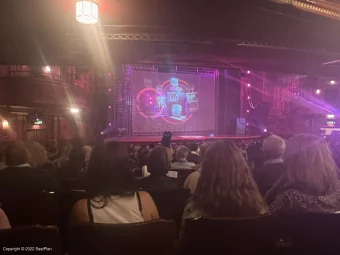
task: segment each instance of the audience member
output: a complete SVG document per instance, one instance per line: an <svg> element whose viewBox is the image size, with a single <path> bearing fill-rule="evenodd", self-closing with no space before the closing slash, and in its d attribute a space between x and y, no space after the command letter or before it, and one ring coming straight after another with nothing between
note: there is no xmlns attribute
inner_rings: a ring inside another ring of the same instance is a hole
<svg viewBox="0 0 340 255"><path fill-rule="evenodd" d="M125 144L115 143L108 144L107 148L110 149L102 153L93 153L94 158L90 162L88 175L89 185L87 190L92 198L88 200L81 200L76 203L71 214L71 223L89 222L118 224L123 223L132 223L152 220L159 218L158 211L151 196L146 192L136 190L138 190L130 169L128 152Z"/></svg>
<svg viewBox="0 0 340 255"><path fill-rule="evenodd" d="M264 196L268 190L270 190L272 187L284 172L285 168L282 157L285 151L286 145L284 140L280 137L275 135L271 135L263 140L262 148L264 153L265 161L262 167L254 169L252 173L262 195Z"/></svg>
<svg viewBox="0 0 340 255"><path fill-rule="evenodd" d="M28 150L23 143L16 142L16 143L9 144L5 150L5 162L8 167L0 171L0 196L5 195L5 196L30 192L51 191L58 191L60 187L56 180L55 180L51 174L44 170L31 167L29 163L30 159Z"/></svg>
<svg viewBox="0 0 340 255"><path fill-rule="evenodd" d="M145 147L141 147L138 152L137 159L137 166L134 170L133 168L133 173L136 178L140 178L143 177L143 172L145 172L147 171L146 164L147 166L147 161L149 154L149 150Z"/></svg>
<svg viewBox="0 0 340 255"><path fill-rule="evenodd" d="M4 211L0 208L0 229L10 229L11 227L10 223L7 216Z"/></svg>
<svg viewBox="0 0 340 255"><path fill-rule="evenodd" d="M67 166L71 151L73 150L73 146L70 144L69 144L65 146L59 159L57 159L54 161L53 161L58 170L65 168Z"/></svg>
<svg viewBox="0 0 340 255"><path fill-rule="evenodd" d="M176 158L177 162L173 163L171 166L172 169L192 169L195 167L195 163L187 161L187 158L189 150L185 146L181 145L176 150Z"/></svg>
<svg viewBox="0 0 340 255"><path fill-rule="evenodd" d="M200 178L201 171L201 167L200 164L198 170L190 174L185 181L183 188L188 189L190 189L191 194L193 194L195 192L199 178ZM209 143L205 143L201 145L200 150L200 157L203 161L205 153L210 144Z"/></svg>
<svg viewBox="0 0 340 255"><path fill-rule="evenodd" d="M196 190L191 200L187 205L182 218L193 218L202 216L215 217L230 217L234 218L241 217L255 217L267 213L267 207L254 181L251 176L250 170L239 148L232 142L228 142L218 141L209 146L205 154L201 170L201 175L198 182Z"/></svg>
<svg viewBox="0 0 340 255"><path fill-rule="evenodd" d="M4 161L5 161L4 156L5 145L3 144L1 144L0 147L0 170L4 169L5 167L6 169L6 165Z"/></svg>
<svg viewBox="0 0 340 255"><path fill-rule="evenodd" d="M72 178L77 179L83 174L85 166L85 155L83 151L82 147L74 147L73 145L73 148L71 152L70 151L69 159L67 163L60 171L60 177L63 178Z"/></svg>
<svg viewBox="0 0 340 255"><path fill-rule="evenodd" d="M85 168L87 169L89 161L90 161L91 154L93 150L94 149L90 146L85 146L84 145L83 150L85 156L85 160L84 165L85 163Z"/></svg>
<svg viewBox="0 0 340 255"><path fill-rule="evenodd" d="M329 148L325 140L317 136L301 134L295 136L288 141L286 152L284 155L284 161L287 167L287 172L284 176L285 180L284 191L277 195L275 200L270 206L270 212L273 214L290 214L311 212L316 213L335 212L340 210L340 188L337 176L337 167L333 159Z"/></svg>
<svg viewBox="0 0 340 255"><path fill-rule="evenodd" d="M29 164L34 168L42 169L48 171L51 175L56 176L57 172L54 165L48 160L48 155L47 151L44 146L42 146L39 142L33 141L27 141L24 143L29 152L30 156Z"/></svg>
<svg viewBox="0 0 340 255"><path fill-rule="evenodd" d="M142 184L143 189L167 189L178 188L178 183L176 179L168 177L167 174L171 167L170 149L161 145L154 148L150 153L147 162L147 169L150 174L149 176L143 179Z"/></svg>
<svg viewBox="0 0 340 255"><path fill-rule="evenodd" d="M246 154L248 163L251 169L252 170L257 169L263 166L264 160L264 154L260 143L253 143L255 144L250 144L246 150Z"/></svg>
<svg viewBox="0 0 340 255"><path fill-rule="evenodd" d="M200 164L201 162L201 158L199 154L200 152L200 148L198 144L197 143L193 143L189 145L189 150L190 150L187 157L187 161L189 162L193 162L195 164Z"/></svg>

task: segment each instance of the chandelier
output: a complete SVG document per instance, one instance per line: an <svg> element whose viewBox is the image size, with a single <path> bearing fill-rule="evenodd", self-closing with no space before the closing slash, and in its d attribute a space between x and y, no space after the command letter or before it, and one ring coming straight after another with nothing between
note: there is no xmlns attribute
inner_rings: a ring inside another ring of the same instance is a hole
<svg viewBox="0 0 340 255"><path fill-rule="evenodd" d="M78 22L85 24L96 24L98 21L98 4L93 0L84 0L80 1L77 1L76 6L76 18Z"/></svg>

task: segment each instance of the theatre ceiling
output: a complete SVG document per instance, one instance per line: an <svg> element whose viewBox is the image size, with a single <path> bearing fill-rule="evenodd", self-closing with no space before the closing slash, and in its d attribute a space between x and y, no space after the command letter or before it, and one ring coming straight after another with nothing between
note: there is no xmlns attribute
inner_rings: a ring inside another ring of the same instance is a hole
<svg viewBox="0 0 340 255"><path fill-rule="evenodd" d="M340 4L336 1L243 0L227 1L171 0L98 0L100 19L100 25L92 27L80 25L75 21L75 0L0 0L0 9L6 10L0 17L1 35L0 64L54 64L101 65L104 56L114 64L127 63L150 63L217 66L222 67L251 68L261 70L286 72L335 77L340 75L338 63L340 59Z"/></svg>

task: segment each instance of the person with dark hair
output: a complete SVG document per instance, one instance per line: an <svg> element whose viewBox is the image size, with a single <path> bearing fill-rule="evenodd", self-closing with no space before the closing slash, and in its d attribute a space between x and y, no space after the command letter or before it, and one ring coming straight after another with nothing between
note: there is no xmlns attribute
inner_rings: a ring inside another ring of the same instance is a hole
<svg viewBox="0 0 340 255"><path fill-rule="evenodd" d="M217 141L210 145L205 154L203 161L200 177L194 194L191 200L186 207L183 215L183 219L188 218L194 218L202 216L213 217L220 217L241 218L256 217L267 213L267 206L265 202L257 188L255 181L252 179L250 170L239 148L232 142Z"/></svg>
<svg viewBox="0 0 340 255"><path fill-rule="evenodd" d="M157 189L178 188L178 183L176 179L167 176L168 171L170 171L171 167L171 149L163 146L156 146L150 153L147 162L147 170L150 174L149 176L143 179L142 184L143 189Z"/></svg>
<svg viewBox="0 0 340 255"><path fill-rule="evenodd" d="M158 211L151 196L147 192L139 191L131 172L127 148L124 144L115 142L107 144L105 152L100 149L100 153L94 151L89 166L87 191L92 198L87 200L84 199L77 202L74 207L71 214L71 222L74 224L84 222L105 223L112 224L133 223L147 221L159 218Z"/></svg>
<svg viewBox="0 0 340 255"><path fill-rule="evenodd" d="M264 157L264 153L263 151L260 143L253 143L255 144L250 144L246 150L246 155L248 163L251 169L252 170L257 169L263 166L265 160Z"/></svg>
<svg viewBox="0 0 340 255"><path fill-rule="evenodd" d="M337 178L337 167L332 157L331 152L327 143L323 138L314 135L306 134L301 134L293 137L288 141L286 150L283 159L287 169L278 182L281 184L281 190L275 184L273 188L278 191L273 202L270 205L269 209L271 213L280 215L306 213L332 213L340 211L340 184ZM266 196L273 196L270 193Z"/></svg>
<svg viewBox="0 0 340 255"><path fill-rule="evenodd" d="M200 148L198 144L196 143L193 143L189 144L189 152L187 157L187 161L190 162L192 162L196 164L200 164L201 162L201 158L199 154L200 150Z"/></svg>
<svg viewBox="0 0 340 255"><path fill-rule="evenodd" d="M16 142L7 146L4 152L5 163L8 167L0 171L0 196L7 196L17 194L27 193L31 193L43 191L59 191L60 187L57 181L51 174L44 170L35 168L29 164L30 160L30 155L27 149L23 143Z"/></svg>
<svg viewBox="0 0 340 255"><path fill-rule="evenodd" d="M185 181L183 188L188 189L190 189L191 194L193 194L195 192L197 185L199 179L201 174L201 165L198 165L198 170L190 174ZM203 143L200 148L200 157L203 161L205 153L207 149L210 145L210 143Z"/></svg>
<svg viewBox="0 0 340 255"><path fill-rule="evenodd" d="M137 156L137 167L133 169L133 173L136 178L141 178L143 175L143 169L146 170L145 168L146 168L148 158L149 154L149 150L147 148L142 146L139 150Z"/></svg>

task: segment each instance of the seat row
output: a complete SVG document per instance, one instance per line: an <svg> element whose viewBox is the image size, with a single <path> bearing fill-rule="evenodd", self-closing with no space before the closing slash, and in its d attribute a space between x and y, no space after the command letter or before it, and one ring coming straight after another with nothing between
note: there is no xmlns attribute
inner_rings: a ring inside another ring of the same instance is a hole
<svg viewBox="0 0 340 255"><path fill-rule="evenodd" d="M171 221L160 220L148 222L128 224L98 224L88 223L75 226L70 229L68 236L68 254L72 255L85 254L96 254L100 255L117 254L154 254L160 255L181 254L186 255L209 254L320 254L340 254L340 214L309 214L307 215L296 215L280 217L268 216L249 219L224 219L202 218L186 220L182 238L179 242L176 236L176 224ZM32 249L40 254L62 254L62 243L57 228L49 227L34 226L0 231L0 244L3 249L8 248Z"/></svg>

